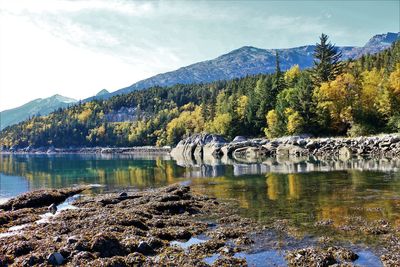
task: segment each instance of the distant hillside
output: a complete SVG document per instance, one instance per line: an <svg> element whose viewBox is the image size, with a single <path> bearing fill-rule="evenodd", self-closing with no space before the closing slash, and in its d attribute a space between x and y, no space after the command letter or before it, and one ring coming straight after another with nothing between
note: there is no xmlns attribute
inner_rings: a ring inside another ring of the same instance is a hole
<svg viewBox="0 0 400 267"><path fill-rule="evenodd" d="M8 126L18 123L27 119L35 115L46 115L59 108L63 108L68 106L78 101L77 100L59 95L55 95L44 99L40 98L27 103L19 107L12 109L7 110L0 112L0 130L1 130Z"/></svg>
<svg viewBox="0 0 400 267"><path fill-rule="evenodd" d="M247 46L234 50L215 59L201 62L190 65L171 72L163 73L138 82L130 86L108 94L104 94L86 99L86 101L96 98L100 98L105 99L115 95L124 94L137 90L148 88L155 86L169 86L177 84L205 83L220 80L226 80L262 73L273 73L275 66L275 54L277 50L280 56L282 70L288 70L293 64L298 64L301 69L308 68L313 65L313 57L314 45L308 45L286 49L263 49ZM362 55L376 53L387 48L394 42L400 38L400 33L387 33L373 36L363 47L339 47L343 54L343 59L358 58Z"/></svg>

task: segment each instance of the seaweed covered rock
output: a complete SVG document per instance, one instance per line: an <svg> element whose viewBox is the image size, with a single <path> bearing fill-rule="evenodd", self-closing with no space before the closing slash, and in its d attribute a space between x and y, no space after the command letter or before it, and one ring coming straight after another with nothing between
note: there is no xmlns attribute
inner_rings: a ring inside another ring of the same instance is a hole
<svg viewBox="0 0 400 267"><path fill-rule="evenodd" d="M31 220L26 227L21 228L20 234L1 237L0 250L1 260L7 264L16 266L34 264L56 265L79 266L156 266L165 265L208 266L202 261L206 254L212 251L216 252L228 242L228 234L224 232L224 240L216 240L210 241L205 244L186 251L174 247L170 242L174 240L186 241L195 235L209 231L208 223L201 219L203 215L219 212L219 203L214 199L193 194L188 186L183 186L179 184L140 192L128 192L122 196L118 193L103 194L92 196L84 195L73 203L76 209L62 210L49 218L45 223L38 224ZM0 231L4 232L11 226L14 218L20 218L18 214L31 216L29 212L38 213L36 219L48 211L46 205L41 208L30 209L24 208L2 213ZM39 199L40 193L48 194L43 191L30 193Z"/></svg>
<svg viewBox="0 0 400 267"><path fill-rule="evenodd" d="M42 207L50 205L55 203L59 203L71 196L82 192L91 187L82 186L84 187L69 188L63 189L41 190L25 193L15 198L11 199L5 203L0 205L0 209L7 211L11 210L15 210L23 208L31 208Z"/></svg>
<svg viewBox="0 0 400 267"><path fill-rule="evenodd" d="M286 258L289 266L319 267L320 265L321 267L330 266L339 263L343 264L347 262L348 263L354 261L358 258L358 255L349 249L340 247L329 247L325 249L321 248L311 247L290 251L287 253Z"/></svg>

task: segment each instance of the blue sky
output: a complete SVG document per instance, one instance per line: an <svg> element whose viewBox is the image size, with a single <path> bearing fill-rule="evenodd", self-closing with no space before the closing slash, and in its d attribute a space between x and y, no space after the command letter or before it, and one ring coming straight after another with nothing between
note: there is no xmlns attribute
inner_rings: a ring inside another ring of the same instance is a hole
<svg viewBox="0 0 400 267"><path fill-rule="evenodd" d="M340 45L351 45L362 46L374 34L399 31L400 1L162 1L86 0L0 0L0 110L14 107L39 97L47 97L57 93L70 97L81 99L92 95L104 88L113 91L161 72L170 71L195 62L213 58L245 45L249 45L264 48L284 48L316 43L322 31L329 35L333 43Z"/></svg>

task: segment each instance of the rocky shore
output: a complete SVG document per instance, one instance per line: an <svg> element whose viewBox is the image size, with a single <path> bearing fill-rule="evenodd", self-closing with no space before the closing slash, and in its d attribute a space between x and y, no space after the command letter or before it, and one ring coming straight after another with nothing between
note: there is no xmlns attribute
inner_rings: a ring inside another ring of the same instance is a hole
<svg viewBox="0 0 400 267"><path fill-rule="evenodd" d="M316 139L305 136L293 136L274 139L247 139L246 137L238 136L233 141L229 142L220 136L211 134L197 134L179 142L177 146L171 151L172 155L177 158L196 159L203 160L207 158L231 158L239 160L242 159L258 159L268 157L293 157L293 158L306 156L329 157L337 157L345 160L355 157L377 157L400 158L400 135L396 134L376 136L351 138L320 138Z"/></svg>
<svg viewBox="0 0 400 267"><path fill-rule="evenodd" d="M276 249L284 247L282 236L296 236L298 231L283 220L276 221L270 225L262 225L237 215L234 208L215 199L192 193L189 186L173 185L167 187L144 191L111 193L92 196L82 195L74 201L70 209L57 211L57 205L72 195L81 192L88 187L73 188L57 190L42 190L24 194L0 206L0 266L50 266L55 265L76 266L247 266L246 258L241 256L258 246L269 246ZM285 266L356 266L352 263L358 259L358 254L350 248L338 246L328 237L321 237L318 243L291 247L285 251ZM321 221L314 226L325 231L331 228L348 232L362 231L363 235L380 236L378 246L382 248L381 260L384 266L399 266L400 260L400 229L393 228L387 222L379 221L374 224L368 224L354 218L350 219L344 218L340 225L332 221ZM267 242L266 233L275 232ZM279 243L276 236L280 236Z"/></svg>

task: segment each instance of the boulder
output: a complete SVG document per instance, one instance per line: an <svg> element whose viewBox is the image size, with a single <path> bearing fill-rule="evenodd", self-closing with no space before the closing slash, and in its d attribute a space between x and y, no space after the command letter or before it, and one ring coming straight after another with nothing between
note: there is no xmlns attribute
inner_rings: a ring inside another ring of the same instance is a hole
<svg viewBox="0 0 400 267"><path fill-rule="evenodd" d="M347 147L343 147L339 149L339 158L342 160L348 160L352 157L353 153L351 149Z"/></svg>
<svg viewBox="0 0 400 267"><path fill-rule="evenodd" d="M228 142L220 135L210 134L205 133L203 134L196 134L189 137L179 142L176 147L171 150L171 155L176 156L192 157L196 155L202 157L204 152L204 148L207 145L205 154L209 155L216 154L219 149Z"/></svg>
<svg viewBox="0 0 400 267"><path fill-rule="evenodd" d="M306 155L308 154L308 150L295 145L286 144L288 145L286 145L282 144L284 145L279 145L276 150L276 154L279 156L301 156Z"/></svg>
<svg viewBox="0 0 400 267"><path fill-rule="evenodd" d="M57 252L53 252L55 253L51 253L48 257L47 260L49 264L54 265L61 265L64 261L64 257L60 254L62 253Z"/></svg>

